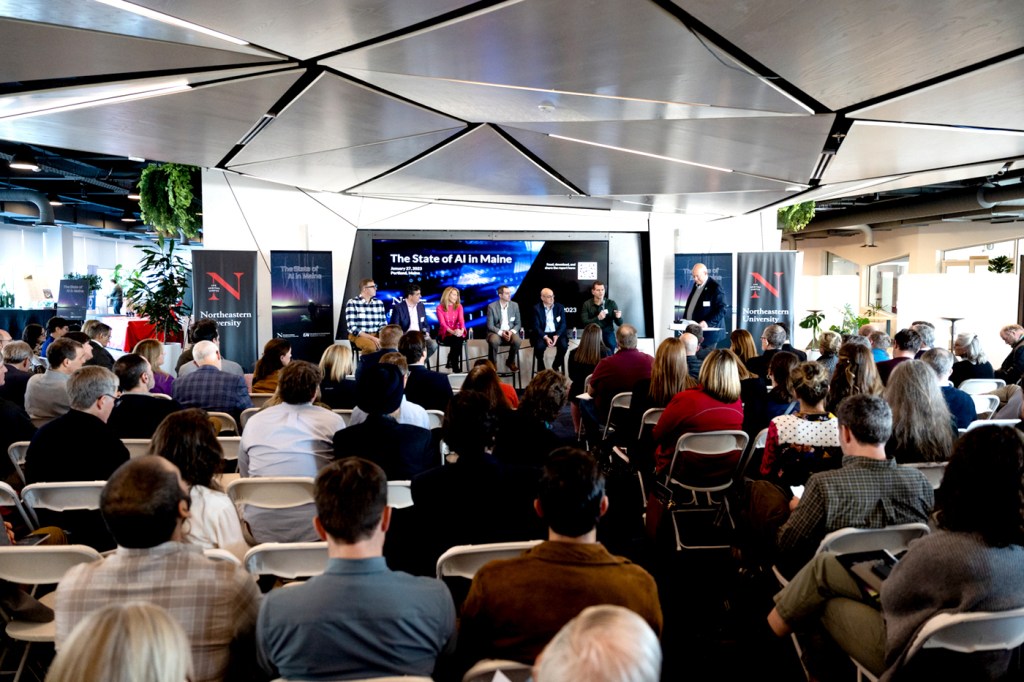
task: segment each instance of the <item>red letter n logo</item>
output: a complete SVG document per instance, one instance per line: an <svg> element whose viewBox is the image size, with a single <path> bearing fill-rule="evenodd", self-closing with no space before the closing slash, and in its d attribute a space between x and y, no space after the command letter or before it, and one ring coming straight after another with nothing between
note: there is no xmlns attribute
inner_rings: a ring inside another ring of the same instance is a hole
<svg viewBox="0 0 1024 682"><path fill-rule="evenodd" d="M779 297L779 289L782 272L775 272L776 286L769 283L760 273L754 272L751 275L754 281L760 283L768 291L776 297ZM754 286L752 298L759 298L757 291L760 287Z"/></svg>
<svg viewBox="0 0 1024 682"><path fill-rule="evenodd" d="M213 272L207 272L213 282L209 289L211 295L209 300L218 300L217 293L219 290L218 284L237 300L240 300L241 276L245 273L239 272L232 273L236 276L236 284L234 288L218 274Z"/></svg>

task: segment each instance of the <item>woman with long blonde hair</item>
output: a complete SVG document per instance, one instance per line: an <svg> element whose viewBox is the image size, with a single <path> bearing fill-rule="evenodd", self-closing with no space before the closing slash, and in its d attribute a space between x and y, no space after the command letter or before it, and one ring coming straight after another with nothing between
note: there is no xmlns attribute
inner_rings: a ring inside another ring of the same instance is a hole
<svg viewBox="0 0 1024 682"><path fill-rule="evenodd" d="M730 333L730 348L739 358L745 365L752 359L759 355L753 338L749 331L742 329L737 329Z"/></svg>
<svg viewBox="0 0 1024 682"><path fill-rule="evenodd" d="M353 409L356 404L356 383L354 378L350 378L353 373L353 362L352 351L348 346L341 344L335 344L330 346L324 351L319 364L323 377L320 387L321 395L320 401L335 409Z"/></svg>
<svg viewBox="0 0 1024 682"><path fill-rule="evenodd" d="M175 378L161 369L161 365L164 361L164 350L163 345L159 340L150 338L138 342L132 352L143 357L150 363L154 378L154 386L150 392L173 396L173 386Z"/></svg>
<svg viewBox="0 0 1024 682"><path fill-rule="evenodd" d="M892 435L886 445L886 454L901 464L947 461L952 451L953 443L958 435L955 423L937 382L934 370L921 360L908 360L897 365L890 376L883 395L892 409L893 421Z"/></svg>
<svg viewBox="0 0 1024 682"><path fill-rule="evenodd" d="M874 395L882 395L884 388L875 364L870 348L858 343L846 343L840 348L836 365L830 385L826 405L829 412L836 412L841 401L848 396L863 393Z"/></svg>
<svg viewBox="0 0 1024 682"><path fill-rule="evenodd" d="M459 291L456 287L450 286L443 290L439 305L435 308L439 324L439 343L449 347L446 368L456 373L462 373L462 354L467 332L464 317L463 307L461 304Z"/></svg>

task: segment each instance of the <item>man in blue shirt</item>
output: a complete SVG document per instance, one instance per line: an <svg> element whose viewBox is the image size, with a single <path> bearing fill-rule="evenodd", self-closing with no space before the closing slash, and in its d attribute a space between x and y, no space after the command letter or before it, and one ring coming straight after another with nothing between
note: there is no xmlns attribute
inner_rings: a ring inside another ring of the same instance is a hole
<svg viewBox="0 0 1024 682"><path fill-rule="evenodd" d="M431 676L439 654L454 644L455 610L448 588L438 580L389 570L383 557L384 538L391 521L391 508L387 506L387 480L382 469L368 460L352 457L332 463L318 473L315 489L316 516L313 523L319 535L326 540L329 559L325 572L302 585L268 593L260 610L257 627L258 654L261 665L271 676L307 680L340 680L402 675Z"/></svg>

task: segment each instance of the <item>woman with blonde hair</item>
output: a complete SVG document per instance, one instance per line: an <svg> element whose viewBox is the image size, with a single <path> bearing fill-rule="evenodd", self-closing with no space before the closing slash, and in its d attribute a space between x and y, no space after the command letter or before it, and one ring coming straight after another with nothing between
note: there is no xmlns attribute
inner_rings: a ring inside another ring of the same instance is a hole
<svg viewBox="0 0 1024 682"><path fill-rule="evenodd" d="M625 426L625 439L618 442L623 443L632 442L638 433L643 415L649 409L666 407L673 397L679 392L697 386L697 381L689 375L684 344L680 338L667 338L657 347L650 378L640 380L633 386L628 422Z"/></svg>
<svg viewBox="0 0 1024 682"><path fill-rule="evenodd" d="M192 656L189 641L182 627L161 607L142 601L107 605L89 614L75 627L55 658L46 676L46 682L184 682L192 677Z"/></svg>
<svg viewBox="0 0 1024 682"><path fill-rule="evenodd" d="M958 386L964 381L975 378L980 379L994 379L994 370L982 348L977 335L971 332L957 334L954 343L953 354L962 359L954 363L950 380L953 386Z"/></svg>
<svg viewBox="0 0 1024 682"><path fill-rule="evenodd" d="M838 352L842 344L842 338L838 333L831 331L823 331L820 335L818 341L820 355L815 361L825 367L830 378L834 371L838 361Z"/></svg>
<svg viewBox="0 0 1024 682"><path fill-rule="evenodd" d="M273 393L277 386L281 370L291 361L292 353L291 345L286 339L270 339L265 345L262 356L256 363L253 376L252 391L256 393Z"/></svg>
<svg viewBox="0 0 1024 682"><path fill-rule="evenodd" d="M753 338L749 331L742 329L737 329L730 333L730 348L739 358L745 365L753 358L758 357L758 352Z"/></svg>
<svg viewBox="0 0 1024 682"><path fill-rule="evenodd" d="M883 396L891 407L893 415L892 435L886 444L886 454L901 464L947 461L958 434L955 423L937 382L935 371L923 361L909 360L897 365L890 376Z"/></svg>
<svg viewBox="0 0 1024 682"><path fill-rule="evenodd" d="M330 346L324 351L319 364L323 377L320 385L321 401L334 409L354 409L356 405L356 381L350 377L353 373L353 364L352 351L348 346L341 344L335 344Z"/></svg>
<svg viewBox="0 0 1024 682"><path fill-rule="evenodd" d="M460 301L460 292L456 287L450 286L443 290L439 304L436 308L436 314L439 324L439 343L449 347L446 368L456 373L462 373L462 354L467 332L464 317L463 307Z"/></svg>
<svg viewBox="0 0 1024 682"><path fill-rule="evenodd" d="M740 430L743 425L743 406L740 400L741 388L737 358L735 354L729 351L715 349L706 357L701 367L697 387L678 393L669 403L654 429L653 436L657 444L656 459L656 471L661 474L671 461L679 437L686 433L725 430ZM736 460L715 462L717 467L735 466ZM712 475L712 471L704 471L704 475Z"/></svg>
<svg viewBox="0 0 1024 682"><path fill-rule="evenodd" d="M882 395L884 388L869 347L856 343L848 343L841 347L838 356L836 368L833 374L826 402L827 411L834 413L843 399L849 396L863 393L873 395Z"/></svg>
<svg viewBox="0 0 1024 682"><path fill-rule="evenodd" d="M139 341L133 350L134 354L140 355L148 360L153 371L154 385L150 392L173 396L173 386L175 378L161 369L164 359L164 350L163 345L159 340L150 338Z"/></svg>

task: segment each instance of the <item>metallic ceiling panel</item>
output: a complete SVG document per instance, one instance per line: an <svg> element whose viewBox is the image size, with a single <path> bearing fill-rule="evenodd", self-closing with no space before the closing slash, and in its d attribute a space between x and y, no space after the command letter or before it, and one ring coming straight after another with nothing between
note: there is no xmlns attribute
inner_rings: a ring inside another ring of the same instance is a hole
<svg viewBox="0 0 1024 682"><path fill-rule="evenodd" d="M388 175L352 189L360 193L436 196L537 195L572 194L572 190L535 164L489 126L480 126L430 154Z"/></svg>
<svg viewBox="0 0 1024 682"><path fill-rule="evenodd" d="M100 32L175 43L179 43L260 56L264 58L273 57L269 53L249 46L242 46L192 30L164 23L96 2L89 2L81 0L0 0L0 16L15 19Z"/></svg>
<svg viewBox="0 0 1024 682"><path fill-rule="evenodd" d="M700 42L677 19L653 3L630 0L542 0L501 4L489 11L427 31L326 59L323 64L342 70L357 69L608 96L681 103L711 104L726 107L784 113L808 113L805 109L767 83Z"/></svg>
<svg viewBox="0 0 1024 682"><path fill-rule="evenodd" d="M301 72L294 70L286 73L252 78L205 86L181 93L122 103L0 122L0 138L71 149L86 149L105 153L193 164L208 167L216 165L272 104L298 79Z"/></svg>
<svg viewBox="0 0 1024 682"><path fill-rule="evenodd" d="M28 81L180 69L206 69L219 66L244 66L268 61L268 59L224 50L161 42L89 31L0 19L0 43L3 47L3 58L0 62L0 83ZM46 46L45 53L41 55L39 46Z"/></svg>
<svg viewBox="0 0 1024 682"><path fill-rule="evenodd" d="M849 115L853 118L1024 130L1024 55L897 97L853 112Z"/></svg>
<svg viewBox="0 0 1024 682"><path fill-rule="evenodd" d="M461 121L435 113L346 80L326 72L232 160L232 165L258 162L403 138L428 132L463 126Z"/></svg>
<svg viewBox="0 0 1024 682"><path fill-rule="evenodd" d="M801 195L801 201L858 196L866 193L885 192L951 182L994 175L1002 169L1003 161L993 163L972 165L911 174L900 177L889 176L867 181L858 181L822 186L805 195Z"/></svg>
<svg viewBox="0 0 1024 682"><path fill-rule="evenodd" d="M790 0L675 0L676 4L742 50L833 110L853 105L1024 47L1024 3L1004 0L972 0L968 4L959 0L864 0L820 0L816 2L794 2Z"/></svg>
<svg viewBox="0 0 1024 682"><path fill-rule="evenodd" d="M829 114L810 117L772 117L659 121L607 121L580 123L515 124L517 128L548 134L552 134L719 167L791 182L807 183L827 139L834 117Z"/></svg>
<svg viewBox="0 0 1024 682"><path fill-rule="evenodd" d="M437 200L453 205L466 206L493 207L513 210L518 209L529 210L541 207L564 209L606 210L619 209L631 210L628 206L620 206L613 199L588 197L580 195L559 195L539 196L535 195L519 196L499 196L489 195L485 198L458 196L446 196L440 197L430 196L429 201ZM384 199L394 199L395 196L366 194L360 193L360 196L374 197Z"/></svg>
<svg viewBox="0 0 1024 682"><path fill-rule="evenodd" d="M368 71L357 69L345 69L345 73L393 93L462 119L475 122L530 122L543 123L618 120L696 119L764 116L765 112L707 105L690 105L667 102L559 93L544 89L499 86L443 79Z"/></svg>
<svg viewBox="0 0 1024 682"><path fill-rule="evenodd" d="M342 2L332 0L214 0L132 0L136 3L301 59L307 59L402 29L470 4L471 0L348 0Z"/></svg>
<svg viewBox="0 0 1024 682"><path fill-rule="evenodd" d="M267 161L244 164L231 164L230 169L266 180L314 190L338 192L380 175L426 151L457 132L459 127L379 143L307 154Z"/></svg>
<svg viewBox="0 0 1024 682"><path fill-rule="evenodd" d="M680 213L706 215L731 216L742 215L792 196L795 192L763 191L702 193L690 194L614 196L606 198L616 201L615 209L649 211L659 213Z"/></svg>
<svg viewBox="0 0 1024 682"><path fill-rule="evenodd" d="M822 180L824 184L889 175L897 175L1015 157L1024 155L1024 133L998 133L965 129L893 124L875 124L858 121L853 124L837 155L825 171Z"/></svg>
<svg viewBox="0 0 1024 682"><path fill-rule="evenodd" d="M506 132L551 166L564 177L591 196L646 194L670 194L757 190L761 189L780 190L784 183L654 158L570 141L516 128L505 128Z"/></svg>

